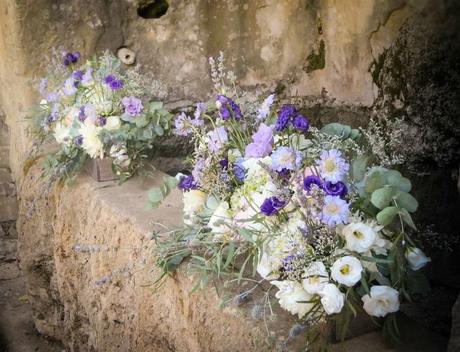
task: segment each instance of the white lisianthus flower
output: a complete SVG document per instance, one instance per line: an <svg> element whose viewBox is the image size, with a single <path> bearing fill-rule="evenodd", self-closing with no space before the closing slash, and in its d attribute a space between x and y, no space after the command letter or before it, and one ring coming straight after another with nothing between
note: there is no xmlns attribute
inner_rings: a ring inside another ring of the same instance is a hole
<svg viewBox="0 0 460 352"><path fill-rule="evenodd" d="M415 271L419 270L420 269L425 266L428 262L431 262L431 258L427 257L423 252L421 249L414 247L410 247L405 251L405 256L408 262L411 269Z"/></svg>
<svg viewBox="0 0 460 352"><path fill-rule="evenodd" d="M183 207L185 218L183 222L191 226L195 221L198 214L203 211L207 199L207 195L205 192L198 190L190 190L183 193L184 209Z"/></svg>
<svg viewBox="0 0 460 352"><path fill-rule="evenodd" d="M364 310L371 316L380 317L384 317L389 313L398 312L400 304L398 296L399 296L398 291L388 286L372 286L370 290L370 294L366 294L366 295L362 297L363 305Z"/></svg>
<svg viewBox="0 0 460 352"><path fill-rule="evenodd" d="M215 239L220 239L231 233L231 214L228 202L221 202L217 207L214 212L211 216L207 226L210 227Z"/></svg>
<svg viewBox="0 0 460 352"><path fill-rule="evenodd" d="M310 264L305 270L304 274L304 278L302 281L302 285L305 290L310 294L318 294L322 289L329 281L329 277L326 268L322 262L318 261Z"/></svg>
<svg viewBox="0 0 460 352"><path fill-rule="evenodd" d="M70 133L70 128L60 121L59 121L55 124L54 131L54 137L56 141L60 144L62 144L67 141L68 138Z"/></svg>
<svg viewBox="0 0 460 352"><path fill-rule="evenodd" d="M110 130L116 130L120 128L121 126L121 121L119 117L117 116L110 116L106 118L106 123L104 126L105 129Z"/></svg>
<svg viewBox="0 0 460 352"><path fill-rule="evenodd" d="M328 315L339 313L342 309L344 305L345 295L338 289L336 285L329 283L324 285L324 286L319 293L321 297L321 302L323 307L325 311Z"/></svg>
<svg viewBox="0 0 460 352"><path fill-rule="evenodd" d="M361 273L363 268L360 262L357 258L350 256L345 256L335 261L331 269L331 277L336 281L341 284L351 287L355 285L361 278Z"/></svg>
<svg viewBox="0 0 460 352"><path fill-rule="evenodd" d="M313 297L305 291L300 283L294 281L288 280L283 281L271 281L270 283L278 287L279 291L274 295L279 301L280 306L294 315L297 314L300 320L304 316L311 310L313 305L310 303L301 303L299 302L310 301Z"/></svg>
<svg viewBox="0 0 460 352"><path fill-rule="evenodd" d="M375 231L369 226L361 222L358 223L351 223L344 227L342 231L342 234L346 241L345 249L346 248L351 251L354 251L358 253L363 253L368 251L374 244L377 237Z"/></svg>
<svg viewBox="0 0 460 352"><path fill-rule="evenodd" d="M103 144L99 137L100 128L90 123L81 124L80 133L83 138L82 147L88 154L92 158L100 158L102 159L104 155Z"/></svg>

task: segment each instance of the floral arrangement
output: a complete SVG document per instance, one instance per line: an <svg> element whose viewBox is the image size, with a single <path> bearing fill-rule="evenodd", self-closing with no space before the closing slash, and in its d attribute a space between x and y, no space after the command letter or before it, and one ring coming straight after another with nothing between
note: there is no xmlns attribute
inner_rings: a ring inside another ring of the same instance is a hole
<svg viewBox="0 0 460 352"><path fill-rule="evenodd" d="M176 184L183 191L184 209L184 227L172 233L168 238L158 237L158 264L165 277L174 272L185 259L189 260L188 266L197 277L197 287L204 287L213 276L225 280L226 284L248 282L255 285L242 294L268 283L267 294L276 290L275 297L281 307L296 317L306 334L309 348L316 349L328 339L321 334L321 326L332 320L336 321L340 336L344 338L351 320L363 311L382 324L385 332L397 336L396 315L402 301L425 287L426 280L420 270L429 260L410 238L416 228L411 216L419 205L411 193L411 182L397 171L379 166L360 131L338 123L329 124L320 129L311 126L309 119L293 105L277 103L275 95L270 95L262 101L253 100L226 85L222 69L216 69L212 59L214 83L228 94L218 94L214 102L198 104L193 118L183 113L176 118L174 134L191 137L195 144L194 153L190 160L193 169L190 175L178 174ZM160 202L176 182L171 181L161 190L153 190L150 195L152 203ZM257 272L261 280L251 278Z"/></svg>
<svg viewBox="0 0 460 352"><path fill-rule="evenodd" d="M40 81L39 88L42 99L33 116L30 130L38 145L51 140L58 142L60 150L48 157L45 169L49 175L59 178L71 177L81 168L88 157L95 159L112 158L112 167L122 182L143 167L146 151L151 148L155 137L161 136L168 130L171 116L163 107L162 102L149 102L150 93L148 89L153 83L143 77L136 68L125 69L116 57L107 52L99 58L95 57L79 65L81 57L79 52L63 52L61 57L52 59L47 70L48 75Z"/></svg>

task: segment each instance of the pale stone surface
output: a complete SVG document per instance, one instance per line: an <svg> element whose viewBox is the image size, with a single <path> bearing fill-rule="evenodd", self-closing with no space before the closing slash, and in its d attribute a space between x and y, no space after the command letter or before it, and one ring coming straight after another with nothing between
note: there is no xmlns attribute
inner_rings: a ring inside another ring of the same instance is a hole
<svg viewBox="0 0 460 352"><path fill-rule="evenodd" d="M83 175L71 186L48 188L35 168L22 183L19 223L19 252L22 269L26 277L36 325L40 333L62 340L71 351L153 351L269 351L263 322L250 319L251 302L239 309L232 305L222 310L218 308L219 298L211 286L203 292L192 294L193 280L181 274L169 280L156 292L151 285L157 277L152 255L154 243L148 235L154 229L158 230L179 225L181 220L181 194L176 190L156 211L146 210L147 190L161 182L163 174L157 172L152 180L132 179L120 186L112 182L98 183ZM276 343L282 342L294 321L291 316L275 307L278 317L276 322L268 322L269 329L275 333ZM293 343L288 350L296 350Z"/></svg>

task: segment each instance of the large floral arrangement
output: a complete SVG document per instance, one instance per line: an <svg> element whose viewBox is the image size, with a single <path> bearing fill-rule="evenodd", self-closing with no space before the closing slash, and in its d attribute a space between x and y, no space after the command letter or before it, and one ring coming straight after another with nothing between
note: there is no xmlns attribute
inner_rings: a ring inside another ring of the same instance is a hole
<svg viewBox="0 0 460 352"><path fill-rule="evenodd" d="M30 130L39 146L45 141L54 140L61 148L47 159L46 168L48 173L59 178L71 176L82 166L87 158L100 159L111 157L113 169L122 181L131 176L142 166L146 151L150 148L155 137L162 136L169 127L171 116L163 107L162 102L149 102L151 93L148 89L154 82L150 82L141 75L136 68L125 69L116 57L107 52L99 58L95 57L81 64L79 52L63 52L59 59L53 58L47 68L48 75L40 81L39 88L42 99L33 116Z"/></svg>
<svg viewBox="0 0 460 352"><path fill-rule="evenodd" d="M321 326L329 320L337 321L341 336L345 336L349 321L362 310L375 319L382 319L384 329L390 333L396 333L395 314L399 309L401 301L420 288L424 276L419 271L429 260L410 238L415 228L411 215L419 205L411 193L411 182L397 171L381 167L360 131L338 123L329 124L320 129L311 126L309 119L293 105L277 103L274 94L261 101L239 94L217 79L215 84L233 94L219 94L211 104L198 104L193 117L182 114L175 119L175 134L192 138L195 144L194 153L190 160L193 169L190 175L177 175L178 187L183 191L185 227L158 241L158 264L165 275L175 271L186 257L192 262L187 267L198 273L197 287L203 287L213 275L234 283L241 283L251 271L246 270L252 265L263 280L246 279L257 287L267 281L280 306L298 318L300 326L305 326L310 347L321 345ZM162 191L154 190L151 194L152 203L160 201L175 182L169 182Z"/></svg>

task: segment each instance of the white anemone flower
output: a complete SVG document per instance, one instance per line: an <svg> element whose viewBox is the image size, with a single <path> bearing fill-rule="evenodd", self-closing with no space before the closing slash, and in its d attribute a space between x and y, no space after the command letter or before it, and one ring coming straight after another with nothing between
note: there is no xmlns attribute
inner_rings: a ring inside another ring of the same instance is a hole
<svg viewBox="0 0 460 352"><path fill-rule="evenodd" d="M369 293L362 297L363 305L364 310L371 316L380 317L384 317L389 313L398 312L400 305L398 296L399 296L398 291L388 286L372 286Z"/></svg>
<svg viewBox="0 0 460 352"><path fill-rule="evenodd" d="M272 284L278 287L279 291L274 295L278 299L281 307L289 312L294 315L297 314L300 320L303 317L312 309L313 305L312 303L305 303L306 301L310 301L313 297L305 291L302 286L299 282L288 280L284 281L271 281L271 285Z"/></svg>
<svg viewBox="0 0 460 352"><path fill-rule="evenodd" d="M302 281L302 285L305 290L310 294L318 294L322 289L329 281L329 276L325 266L321 261L317 261L310 264L304 272L304 278Z"/></svg>
<svg viewBox="0 0 460 352"><path fill-rule="evenodd" d="M345 299L345 295L340 291L336 285L329 283L324 285L324 286L319 293L321 297L321 302L323 307L325 311L328 315L339 313L343 309Z"/></svg>
<svg viewBox="0 0 460 352"><path fill-rule="evenodd" d="M370 250L370 249L374 244L377 238L377 235L373 228L361 222L356 223L351 223L344 227L342 231L342 234L346 241L345 249L359 253L364 253Z"/></svg>
<svg viewBox="0 0 460 352"><path fill-rule="evenodd" d="M337 260L336 260L331 269L331 277L336 281L341 284L351 287L355 285L361 279L361 275L363 268L360 261L356 258L351 256L345 256Z"/></svg>

